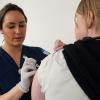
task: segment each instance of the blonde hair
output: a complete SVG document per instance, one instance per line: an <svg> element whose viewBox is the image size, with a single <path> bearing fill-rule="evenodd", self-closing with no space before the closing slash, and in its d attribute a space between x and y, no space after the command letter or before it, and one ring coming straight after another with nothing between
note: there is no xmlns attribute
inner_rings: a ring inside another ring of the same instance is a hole
<svg viewBox="0 0 100 100"><path fill-rule="evenodd" d="M98 29L99 26L97 25L100 25L100 0L81 0L76 11L78 13L86 17L89 15L90 11L92 12L93 16L93 24L94 24L96 29Z"/></svg>

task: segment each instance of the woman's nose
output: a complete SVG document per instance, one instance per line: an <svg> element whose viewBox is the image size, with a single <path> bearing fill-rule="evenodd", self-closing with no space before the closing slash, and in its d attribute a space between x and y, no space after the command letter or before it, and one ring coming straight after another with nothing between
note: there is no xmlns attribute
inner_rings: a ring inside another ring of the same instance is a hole
<svg viewBox="0 0 100 100"><path fill-rule="evenodd" d="M21 31L19 26L18 25L15 29L16 34L20 34Z"/></svg>

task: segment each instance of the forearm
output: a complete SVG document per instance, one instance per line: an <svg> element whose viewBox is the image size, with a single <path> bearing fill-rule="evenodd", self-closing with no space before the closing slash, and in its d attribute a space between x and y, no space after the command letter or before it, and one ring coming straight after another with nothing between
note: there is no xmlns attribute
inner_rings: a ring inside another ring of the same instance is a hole
<svg viewBox="0 0 100 100"><path fill-rule="evenodd" d="M0 100L19 100L23 94L23 93L19 88L17 84L16 86L11 89L11 90L4 94L0 96Z"/></svg>

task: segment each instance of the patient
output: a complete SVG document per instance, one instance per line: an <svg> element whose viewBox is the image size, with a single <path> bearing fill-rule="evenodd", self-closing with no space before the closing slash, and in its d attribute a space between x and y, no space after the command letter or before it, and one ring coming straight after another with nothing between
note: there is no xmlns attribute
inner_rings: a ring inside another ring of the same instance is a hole
<svg viewBox="0 0 100 100"><path fill-rule="evenodd" d="M32 94L32 100L100 100L100 53L100 0L81 0L76 11L75 18L75 33L77 41L73 44L65 45L64 48L52 54L51 54L43 60L40 66L35 75L32 86L32 91L31 96Z"/></svg>

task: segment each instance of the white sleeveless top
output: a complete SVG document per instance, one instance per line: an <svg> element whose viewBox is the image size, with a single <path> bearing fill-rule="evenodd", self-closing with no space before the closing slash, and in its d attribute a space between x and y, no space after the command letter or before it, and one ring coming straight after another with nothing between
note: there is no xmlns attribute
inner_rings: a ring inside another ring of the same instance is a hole
<svg viewBox="0 0 100 100"><path fill-rule="evenodd" d="M41 91L45 94L45 100L90 100L78 84L72 75L67 65L63 55L62 52L62 50L59 51L55 53L51 54L43 60L37 72L38 78L39 83L41 87Z"/></svg>

